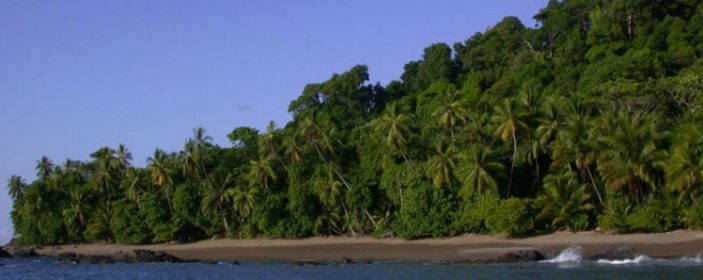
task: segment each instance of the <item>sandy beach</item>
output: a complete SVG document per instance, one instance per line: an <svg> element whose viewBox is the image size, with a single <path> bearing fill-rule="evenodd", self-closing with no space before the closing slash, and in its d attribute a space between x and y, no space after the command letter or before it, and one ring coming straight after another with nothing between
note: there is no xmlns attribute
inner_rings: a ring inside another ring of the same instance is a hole
<svg viewBox="0 0 703 280"><path fill-rule="evenodd" d="M663 258L670 257L693 256L703 253L703 231L677 231L668 233L646 234L608 234L592 232L561 232L520 239L480 235L465 235L451 238L411 240L395 239L376 239L368 237L320 237L293 240L279 239L213 239L185 244L163 244L136 246L113 244L73 244L41 248L37 253L44 255L53 255L65 252L107 255L134 249L145 249L165 252L184 259L217 260L278 260L285 261L304 260L337 261L347 258L357 260L384 260L407 261L430 260L465 261L479 261L507 253L525 250L537 250L548 256L555 256L563 249L574 246L581 246L585 256L606 250L626 246L634 248L637 254Z"/></svg>

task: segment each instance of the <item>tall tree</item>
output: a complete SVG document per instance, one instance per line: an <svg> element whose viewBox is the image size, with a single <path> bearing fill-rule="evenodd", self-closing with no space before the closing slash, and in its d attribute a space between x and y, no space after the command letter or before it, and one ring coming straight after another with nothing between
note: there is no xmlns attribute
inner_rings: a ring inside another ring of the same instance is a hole
<svg viewBox="0 0 703 280"><path fill-rule="evenodd" d="M493 108L494 114L490 120L495 127L494 134L504 141L512 138L513 146L513 155L511 160L510 175L508 187L508 195L510 195L513 181L513 177L515 162L517 159L517 136L518 132L529 129L525 118L528 116L513 99L507 98Z"/></svg>

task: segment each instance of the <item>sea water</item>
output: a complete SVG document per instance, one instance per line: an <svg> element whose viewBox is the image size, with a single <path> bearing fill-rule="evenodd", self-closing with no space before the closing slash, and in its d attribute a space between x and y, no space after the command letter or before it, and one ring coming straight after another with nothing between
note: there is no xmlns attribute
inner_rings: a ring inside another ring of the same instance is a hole
<svg viewBox="0 0 703 280"><path fill-rule="evenodd" d="M170 263L122 264L91 265L85 264L67 264L48 258L0 259L0 279L167 279L171 280L182 279L405 279L577 279L703 279L703 263L700 255L675 259L659 259L643 256L622 260L604 260L588 261L581 258L580 248L575 247L564 250L555 258L538 263L475 265L446 263L433 261L401 262L381 262L366 264L339 264L315 266L299 266L284 262L242 262L237 265L223 262L211 264L197 263L178 264Z"/></svg>

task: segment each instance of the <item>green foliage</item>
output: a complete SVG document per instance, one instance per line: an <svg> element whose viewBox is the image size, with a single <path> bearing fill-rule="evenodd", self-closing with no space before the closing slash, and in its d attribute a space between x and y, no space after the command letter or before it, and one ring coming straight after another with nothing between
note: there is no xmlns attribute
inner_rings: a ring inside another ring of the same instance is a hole
<svg viewBox="0 0 703 280"><path fill-rule="evenodd" d="M111 218L110 223L110 229L114 234L117 242L123 244L142 244L149 243L152 239L151 233L144 219L139 215L140 213L135 205L128 203L118 203L115 208L115 212Z"/></svg>
<svg viewBox="0 0 703 280"><path fill-rule="evenodd" d="M488 231L493 234L504 234L510 236L520 236L531 232L534 227L534 214L535 216L534 202L527 199L510 198L510 199L501 200L497 205L495 209L488 214L485 219L485 224Z"/></svg>
<svg viewBox="0 0 703 280"><path fill-rule="evenodd" d="M691 204L684 212L685 215L684 220L687 227L693 229L699 229L697 230L703 229L703 201L699 200Z"/></svg>
<svg viewBox="0 0 703 280"><path fill-rule="evenodd" d="M434 237L445 236L451 232L451 227L454 204L450 196L445 190L432 188L429 184L424 184L408 189L403 195L403 204L400 210L400 218L394 228L399 236L405 238Z"/></svg>
<svg viewBox="0 0 703 280"><path fill-rule="evenodd" d="M369 68L359 64L324 81L308 84L288 108L293 118L279 129L271 122L264 132L252 127L237 127L227 136L232 146L218 147L202 128L196 128L180 152L156 149L144 168L131 166L131 155L125 145L98 148L86 161L55 162L45 156L36 161L36 179L30 182L16 175L7 179L7 191L13 202L12 222L23 244L53 244L69 242L115 242L137 244L154 242L191 241L215 236L296 238L317 235L383 235L392 230L407 238L451 235L466 232L516 236L556 229L584 230L595 227L617 232L657 232L683 228L701 228L703 184L703 77L703 5L698 1L602 1L568 0L552 1L533 18L540 24L528 29L515 17L507 17L492 27L450 47L442 42L430 45L423 51L421 60L406 63L402 76L384 86L370 83Z"/></svg>
<svg viewBox="0 0 703 280"><path fill-rule="evenodd" d="M496 194L492 195L475 195L468 198L463 204L463 210L460 217L455 224L454 227L458 232L464 232L482 234L490 233L486 224L486 218L495 212L500 201Z"/></svg>

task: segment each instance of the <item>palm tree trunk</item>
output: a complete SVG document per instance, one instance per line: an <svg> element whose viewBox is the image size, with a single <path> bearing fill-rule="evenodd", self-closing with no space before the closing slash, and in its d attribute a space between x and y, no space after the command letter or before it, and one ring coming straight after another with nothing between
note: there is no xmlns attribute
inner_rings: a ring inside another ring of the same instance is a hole
<svg viewBox="0 0 703 280"><path fill-rule="evenodd" d="M602 197L593 177L589 166L586 166L587 174L589 175L589 179L591 182L593 188L598 198L600 204L603 205L604 205L604 203Z"/></svg>
<svg viewBox="0 0 703 280"><path fill-rule="evenodd" d="M368 212L368 209L364 209L364 212L372 223L374 227L374 230L378 229L378 227L376 222L372 215Z"/></svg>
<svg viewBox="0 0 703 280"><path fill-rule="evenodd" d="M515 160L517 157L517 142L515 133L514 129L511 129L511 132L513 140L513 156L511 162L510 172L509 179L508 194L508 198L511 194L511 191L513 179L514 166Z"/></svg>

